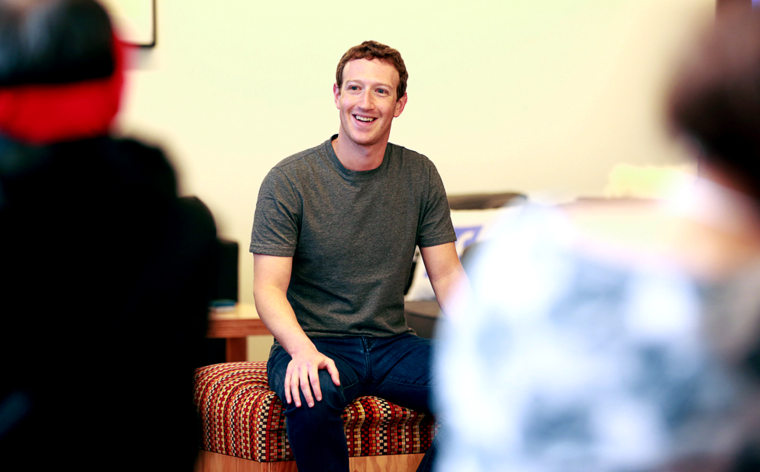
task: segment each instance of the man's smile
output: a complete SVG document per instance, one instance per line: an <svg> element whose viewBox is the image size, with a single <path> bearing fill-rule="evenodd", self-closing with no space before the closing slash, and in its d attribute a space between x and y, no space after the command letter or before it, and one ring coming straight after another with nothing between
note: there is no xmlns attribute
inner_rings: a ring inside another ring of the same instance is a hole
<svg viewBox="0 0 760 472"><path fill-rule="evenodd" d="M357 120L364 123L370 123L376 120L376 118L360 115L354 114L353 117Z"/></svg>

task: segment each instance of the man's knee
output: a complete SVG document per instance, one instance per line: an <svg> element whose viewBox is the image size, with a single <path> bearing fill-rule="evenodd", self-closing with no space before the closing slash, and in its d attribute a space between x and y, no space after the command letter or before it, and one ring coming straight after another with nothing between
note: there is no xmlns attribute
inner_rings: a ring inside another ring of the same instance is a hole
<svg viewBox="0 0 760 472"><path fill-rule="evenodd" d="M319 370L319 387L321 394L321 400L317 400L317 395L311 385L309 385L314 401L313 409L317 407L336 412L340 414L347 403L342 387L338 386L334 384L330 375L326 370ZM302 389L300 393L301 397L302 405L307 407Z"/></svg>
<svg viewBox="0 0 760 472"><path fill-rule="evenodd" d="M296 407L295 400L288 405L285 400L284 375L280 376L276 375L270 376L270 387L278 396L285 405L285 414L289 415L298 410L312 410L303 414L306 416L312 416L316 418L320 416L340 415L347 403L346 398L341 387L335 385L330 376L326 371L320 369L319 374L321 396L322 400L317 400L316 393L310 384L307 386L314 400L314 405L310 408L307 402L302 388L299 387L298 393L300 397L300 407Z"/></svg>
<svg viewBox="0 0 760 472"><path fill-rule="evenodd" d="M328 404L324 399L321 401L315 401L313 406L308 406L303 400L300 407L296 407L293 403L286 408L285 413L288 423L289 432L298 431L309 436L323 434L328 430L334 428L338 428L342 430L343 424L342 415L342 408L335 408L335 405Z"/></svg>

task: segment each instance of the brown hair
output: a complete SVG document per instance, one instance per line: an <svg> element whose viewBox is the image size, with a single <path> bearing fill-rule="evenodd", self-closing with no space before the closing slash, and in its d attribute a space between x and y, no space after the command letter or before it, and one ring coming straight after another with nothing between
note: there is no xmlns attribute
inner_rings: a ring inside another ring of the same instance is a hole
<svg viewBox="0 0 760 472"><path fill-rule="evenodd" d="M404 96L406 90L408 75L405 65L400 53L395 49L375 41L365 41L360 44L349 49L341 58L338 64L336 72L336 83L339 89L342 87L343 73L346 64L350 61L360 59L376 59L387 62L394 66L399 75L399 83L397 89L397 100Z"/></svg>
<svg viewBox="0 0 760 472"><path fill-rule="evenodd" d="M666 104L668 121L674 132L687 136L697 147L703 160L724 171L728 171L735 181L760 201L760 11L747 9L735 10L725 9L702 35L692 53L677 70L668 95Z"/></svg>

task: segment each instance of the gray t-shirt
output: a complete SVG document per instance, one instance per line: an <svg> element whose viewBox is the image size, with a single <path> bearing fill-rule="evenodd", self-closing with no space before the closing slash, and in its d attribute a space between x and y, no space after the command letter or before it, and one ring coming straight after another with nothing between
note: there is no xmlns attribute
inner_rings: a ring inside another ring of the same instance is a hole
<svg viewBox="0 0 760 472"><path fill-rule="evenodd" d="M322 144L284 159L271 170L262 183L255 212L250 251L256 254L293 257L293 268L287 295L301 326L309 336L345 336L350 335L389 336L409 331L403 315L403 293L410 274L415 246L427 247L456 241L444 187L435 167L427 157L389 142L381 166L368 172L347 170L337 158L331 144L333 137Z"/></svg>

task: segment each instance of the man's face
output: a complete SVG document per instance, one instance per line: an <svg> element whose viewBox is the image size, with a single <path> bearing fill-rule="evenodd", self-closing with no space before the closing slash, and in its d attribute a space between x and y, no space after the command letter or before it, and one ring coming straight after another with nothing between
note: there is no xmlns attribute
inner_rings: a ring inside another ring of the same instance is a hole
<svg viewBox="0 0 760 472"><path fill-rule="evenodd" d="M379 60L357 59L348 62L344 67L342 87L334 86L335 103L340 112L340 134L355 144L363 146L370 146L379 142L388 140L393 119L401 114L407 100L406 95L400 98L396 97L399 75L396 69L389 63Z"/></svg>

